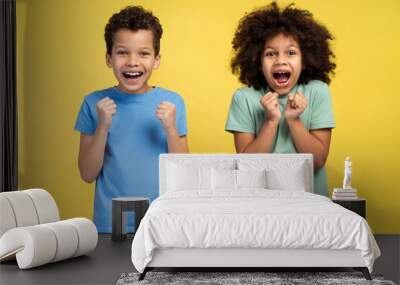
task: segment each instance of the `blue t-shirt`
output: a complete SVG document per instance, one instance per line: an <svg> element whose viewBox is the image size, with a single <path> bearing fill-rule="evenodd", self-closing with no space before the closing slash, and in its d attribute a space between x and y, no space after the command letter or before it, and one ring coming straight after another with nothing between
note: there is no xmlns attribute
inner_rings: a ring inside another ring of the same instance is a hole
<svg viewBox="0 0 400 285"><path fill-rule="evenodd" d="M112 207L112 197L133 196L148 197L152 202L158 195L158 168L159 154L168 152L167 138L162 123L156 116L156 108L163 101L167 101L176 105L176 125L180 137L187 134L185 105L183 99L176 93L162 88L156 87L144 94L128 94L114 87L92 93L84 98L74 129L86 135L94 135L98 122L98 117L96 109L96 103L105 97L112 99L117 106L117 111L113 116L106 143L103 166L96 180L96 187L94 205L94 222L99 232L111 232ZM133 223L129 221L128 231L132 231Z"/></svg>

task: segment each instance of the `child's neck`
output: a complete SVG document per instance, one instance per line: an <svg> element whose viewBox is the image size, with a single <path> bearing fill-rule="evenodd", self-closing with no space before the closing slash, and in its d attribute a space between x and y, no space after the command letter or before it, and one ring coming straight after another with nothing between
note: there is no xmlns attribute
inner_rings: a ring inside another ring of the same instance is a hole
<svg viewBox="0 0 400 285"><path fill-rule="evenodd" d="M125 89L124 87L119 84L115 87L124 93L132 95L139 95L147 93L153 89L153 87L148 85L144 86L138 90L135 90L133 91Z"/></svg>

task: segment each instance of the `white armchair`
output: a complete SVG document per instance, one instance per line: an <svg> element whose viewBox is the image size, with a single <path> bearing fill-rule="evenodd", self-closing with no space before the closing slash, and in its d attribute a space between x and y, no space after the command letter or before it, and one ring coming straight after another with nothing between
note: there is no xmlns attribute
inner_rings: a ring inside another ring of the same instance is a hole
<svg viewBox="0 0 400 285"><path fill-rule="evenodd" d="M42 189L29 189L31 190L7 192L0 193L0 262L16 259L20 269L26 269L82 255L94 250L97 244L98 237L95 225L89 220L85 218L77 218L60 221L59 212L56 204L52 196L46 191Z"/></svg>

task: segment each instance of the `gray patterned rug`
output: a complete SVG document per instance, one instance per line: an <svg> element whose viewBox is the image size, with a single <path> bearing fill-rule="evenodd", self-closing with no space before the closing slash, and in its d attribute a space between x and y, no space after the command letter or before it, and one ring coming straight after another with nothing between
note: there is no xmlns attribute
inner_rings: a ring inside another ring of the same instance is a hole
<svg viewBox="0 0 400 285"><path fill-rule="evenodd" d="M304 284L325 284L332 285L363 284L396 285L392 281L386 280L380 275L372 275L373 281L366 280L361 272L157 272L151 271L146 274L145 280L138 281L139 273L134 273L122 274L115 285L132 285L136 284L141 285L150 284L165 285L163 284L180 285L193 284L234 285L261 284L274 285L281 284L285 285Z"/></svg>

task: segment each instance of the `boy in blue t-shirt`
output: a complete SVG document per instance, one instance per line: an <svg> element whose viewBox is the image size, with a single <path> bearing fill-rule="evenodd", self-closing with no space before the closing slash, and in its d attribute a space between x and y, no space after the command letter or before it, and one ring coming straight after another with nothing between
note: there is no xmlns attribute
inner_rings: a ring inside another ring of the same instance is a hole
<svg viewBox="0 0 400 285"><path fill-rule="evenodd" d="M158 18L141 7L129 6L112 16L105 28L105 39L107 48L106 59L107 66L112 68L118 82L117 86L94 92L84 98L75 126L76 131L81 132L78 164L82 179L89 183L96 181L94 208L94 221L99 232L111 232L111 212L112 198L126 196L143 196L153 200L158 196L158 158L160 153L187 153L188 149L185 105L183 99L176 93L162 88L149 86L148 82L153 70L158 68L160 61L160 40L163 32Z"/></svg>

